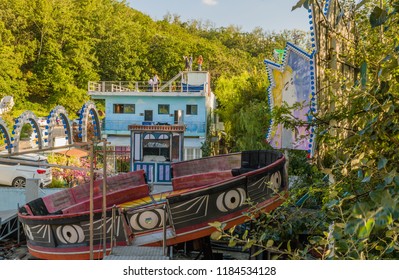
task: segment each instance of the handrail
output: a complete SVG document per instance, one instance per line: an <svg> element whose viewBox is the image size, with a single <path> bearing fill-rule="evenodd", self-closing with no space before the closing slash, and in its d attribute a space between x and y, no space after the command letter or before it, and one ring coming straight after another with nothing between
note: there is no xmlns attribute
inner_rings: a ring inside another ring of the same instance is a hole
<svg viewBox="0 0 399 280"><path fill-rule="evenodd" d="M114 242L116 242L115 237L115 223L116 209L116 205L113 205L112 209L111 222L111 226L110 247L110 255L112 252Z"/></svg>
<svg viewBox="0 0 399 280"><path fill-rule="evenodd" d="M131 208L127 207L128 208L124 208L124 212L126 215L126 212L132 213L139 213L147 211L147 209L161 209L163 210L162 229L162 249L163 247L162 253L165 257L167 254L167 208L167 204L166 202L161 206L162 205L156 203L150 206L146 205L139 206L135 206ZM160 226L158 226L158 231L160 228ZM129 209L133 211L129 212Z"/></svg>

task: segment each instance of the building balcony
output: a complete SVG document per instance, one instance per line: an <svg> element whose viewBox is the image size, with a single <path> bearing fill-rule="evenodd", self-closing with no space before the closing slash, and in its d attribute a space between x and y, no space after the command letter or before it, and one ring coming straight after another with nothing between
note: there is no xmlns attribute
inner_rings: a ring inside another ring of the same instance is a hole
<svg viewBox="0 0 399 280"><path fill-rule="evenodd" d="M99 98L105 96L134 96L149 95L156 96L168 94L170 96L204 96L210 93L208 72L194 71L196 72L185 72L181 72L170 80L165 82L160 82L154 85L146 81L90 81L88 84L88 93L94 98Z"/></svg>

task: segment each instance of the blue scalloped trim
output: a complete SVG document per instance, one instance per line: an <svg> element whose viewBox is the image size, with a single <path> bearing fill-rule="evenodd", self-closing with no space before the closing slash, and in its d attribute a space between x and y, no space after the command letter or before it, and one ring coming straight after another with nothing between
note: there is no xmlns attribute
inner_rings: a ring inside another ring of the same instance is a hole
<svg viewBox="0 0 399 280"><path fill-rule="evenodd" d="M315 51L317 51L316 40L315 30L316 28L313 16L313 5L311 5L308 10L309 24L310 28L310 32L311 38L310 37L312 49Z"/></svg>
<svg viewBox="0 0 399 280"><path fill-rule="evenodd" d="M317 43L316 32L316 25L314 19L314 12L313 5L311 5L308 10L309 17L309 21L311 40L311 46L313 50L309 60L310 66L311 92L310 109L313 113L317 113L317 105L316 84L316 78L317 80L315 65L315 53L318 51L316 41ZM310 131L309 146L307 151L308 153L308 157L311 158L314 156L315 142L315 126L311 126ZM326 0L324 8L323 13L327 16L329 9L330 0ZM311 115L308 117L308 121L311 122L313 121L313 117Z"/></svg>
<svg viewBox="0 0 399 280"><path fill-rule="evenodd" d="M323 13L327 18L330 11L330 0L326 0L326 1L323 11Z"/></svg>

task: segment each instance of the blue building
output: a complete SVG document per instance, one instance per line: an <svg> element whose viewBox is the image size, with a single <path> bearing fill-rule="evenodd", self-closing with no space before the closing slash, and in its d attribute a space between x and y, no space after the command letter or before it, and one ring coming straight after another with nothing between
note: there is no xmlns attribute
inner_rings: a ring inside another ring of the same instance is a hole
<svg viewBox="0 0 399 280"><path fill-rule="evenodd" d="M169 166L172 161L195 159L202 157L201 148L206 138L208 122L213 120L212 113L216 105L215 97L210 89L210 76L208 72L202 71L191 71L189 72L181 72L169 81L156 84L149 82L111 82L107 81L95 82L89 82L89 94L92 98L105 100L105 116L102 126L102 135L106 137L113 147L116 156L123 154L129 157L129 170L143 169L147 171L150 181L159 182L166 182L170 180L167 176L160 178L158 174L169 174L167 168L159 170L158 166ZM152 172L148 169L151 164Z"/></svg>

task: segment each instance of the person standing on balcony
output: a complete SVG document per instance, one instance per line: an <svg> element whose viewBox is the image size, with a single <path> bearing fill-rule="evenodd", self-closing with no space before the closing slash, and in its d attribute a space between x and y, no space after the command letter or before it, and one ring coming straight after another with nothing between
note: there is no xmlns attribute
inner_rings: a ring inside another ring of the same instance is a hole
<svg viewBox="0 0 399 280"><path fill-rule="evenodd" d="M192 71L193 58L194 57L190 56L189 63L189 71Z"/></svg>
<svg viewBox="0 0 399 280"><path fill-rule="evenodd" d="M189 60L188 56L183 56L183 58L185 62L185 71L189 71Z"/></svg>
<svg viewBox="0 0 399 280"><path fill-rule="evenodd" d="M202 55L199 55L197 59L198 69L198 71L202 71L202 67L203 59Z"/></svg>
<svg viewBox="0 0 399 280"><path fill-rule="evenodd" d="M151 77L148 82L148 90L149 92L154 91L154 81Z"/></svg>
<svg viewBox="0 0 399 280"><path fill-rule="evenodd" d="M153 78L154 91L158 91L158 86L160 82L159 78L157 74L155 74Z"/></svg>

